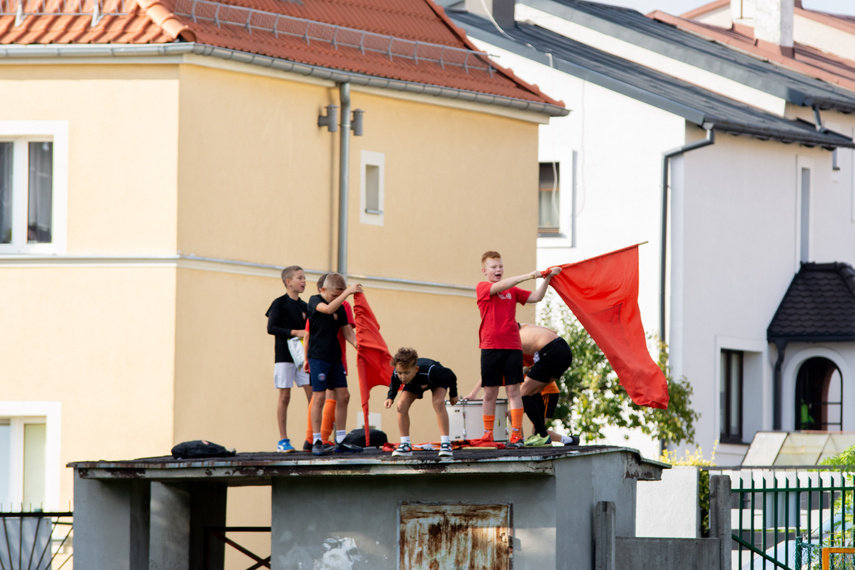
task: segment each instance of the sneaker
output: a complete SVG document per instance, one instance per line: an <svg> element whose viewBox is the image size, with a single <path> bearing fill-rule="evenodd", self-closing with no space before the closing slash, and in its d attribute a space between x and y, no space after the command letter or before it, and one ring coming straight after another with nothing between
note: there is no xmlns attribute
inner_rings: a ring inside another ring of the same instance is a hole
<svg viewBox="0 0 855 570"><path fill-rule="evenodd" d="M325 454L325 449L324 445L321 440L316 440L312 447L312 454L316 456L321 456Z"/></svg>
<svg viewBox="0 0 855 570"><path fill-rule="evenodd" d="M289 438L284 438L278 442L277 449L278 452L288 453L292 453L296 451L294 447L291 444Z"/></svg>
<svg viewBox="0 0 855 570"><path fill-rule="evenodd" d="M512 433L509 442L505 444L505 448L516 449L521 448L525 445L520 435L516 433Z"/></svg>
<svg viewBox="0 0 855 570"><path fill-rule="evenodd" d="M327 453L331 452L335 449L336 445L330 441L327 440L323 440L322 443L326 454Z"/></svg>
<svg viewBox="0 0 855 570"><path fill-rule="evenodd" d="M335 447L334 452L337 453L359 453L363 451L363 448L356 445L345 442L341 442Z"/></svg>
<svg viewBox="0 0 855 570"><path fill-rule="evenodd" d="M452 445L448 442L442 442L440 448L439 453L439 457L453 457Z"/></svg>
<svg viewBox="0 0 855 570"><path fill-rule="evenodd" d="M525 447L540 447L551 446L551 439L549 435L543 436L537 435L539 434L534 434L525 440Z"/></svg>
<svg viewBox="0 0 855 570"><path fill-rule="evenodd" d="M305 440L303 446L303 451L306 452L311 452L312 450L313 445L311 441L309 440Z"/></svg>
<svg viewBox="0 0 855 570"><path fill-rule="evenodd" d="M580 440L579 436L573 435L569 435L571 436L567 436L572 440L564 445L566 446L579 446L580 444Z"/></svg>
<svg viewBox="0 0 855 570"><path fill-rule="evenodd" d="M392 454L393 456L400 457L410 457L414 454L410 443L401 443L397 448Z"/></svg>

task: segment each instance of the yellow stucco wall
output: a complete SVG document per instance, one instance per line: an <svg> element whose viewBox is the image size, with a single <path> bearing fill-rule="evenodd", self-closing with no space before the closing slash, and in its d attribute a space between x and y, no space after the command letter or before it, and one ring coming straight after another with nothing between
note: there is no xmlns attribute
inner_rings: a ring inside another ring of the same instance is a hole
<svg viewBox="0 0 855 570"><path fill-rule="evenodd" d="M69 134L68 163L68 254L153 255L174 254L176 246L177 109L177 72L175 66L137 65L2 65L0 69L0 88L5 104L0 105L0 121L67 121Z"/></svg>
<svg viewBox="0 0 855 570"><path fill-rule="evenodd" d="M15 105L0 105L0 120L67 120L69 136L67 253L36 265L1 257L0 401L46 400L62 402L61 462L161 455L176 442L203 437L242 451L272 450L277 438L272 378L273 338L266 334L266 308L284 289L274 267L297 263L312 271L304 300L315 292L315 276L335 267L339 135L317 127L317 115L327 103L339 104L336 87L287 74L245 72L192 65L123 64L0 65L0 93L14 93ZM365 137L351 137L348 271L352 274L470 286L480 280L480 254L488 248L503 252L508 276L533 270L535 264L537 124L526 119L484 113L426 98L409 97L353 87L353 107L365 110ZM463 395L478 378L478 312L472 291L380 282L365 285L391 351L406 344L456 370ZM368 226L359 222L359 155L363 149L385 155L384 226ZM432 408L423 400L412 411L414 442L439 436ZM398 436L395 411L382 409L385 391L375 387L369 404L393 442ZM300 443L306 426L306 407L301 395L294 394L288 431ZM352 400L346 429L353 429L360 411L354 352L350 350ZM72 500L72 472L62 470L60 505ZM227 263L142 259L200 256ZM532 307L518 312L526 321L535 318Z"/></svg>

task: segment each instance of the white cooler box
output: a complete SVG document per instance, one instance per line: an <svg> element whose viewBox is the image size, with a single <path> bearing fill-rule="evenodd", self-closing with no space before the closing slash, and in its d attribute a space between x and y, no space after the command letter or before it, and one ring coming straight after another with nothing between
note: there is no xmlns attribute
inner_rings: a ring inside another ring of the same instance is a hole
<svg viewBox="0 0 855 570"><path fill-rule="evenodd" d="M453 406L446 400L446 409L448 414L450 435L452 440L477 439L483 436L484 430L482 400L460 402ZM507 422L507 414L508 408L507 399L497 399L496 403L493 436L495 441L508 441Z"/></svg>

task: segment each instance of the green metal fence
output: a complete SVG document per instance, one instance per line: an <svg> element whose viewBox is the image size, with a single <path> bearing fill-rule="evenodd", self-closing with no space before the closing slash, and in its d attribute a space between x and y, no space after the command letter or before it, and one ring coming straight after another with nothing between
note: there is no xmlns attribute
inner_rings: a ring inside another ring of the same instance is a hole
<svg viewBox="0 0 855 570"><path fill-rule="evenodd" d="M813 468L809 467L779 468L709 469L712 474L730 474L733 499L731 512L734 544L734 569L752 570L780 568L790 570L818 570L822 567L813 563L822 546L855 547L855 525L853 521L853 507L855 503L855 483L851 470ZM851 563L844 568L855 570Z"/></svg>

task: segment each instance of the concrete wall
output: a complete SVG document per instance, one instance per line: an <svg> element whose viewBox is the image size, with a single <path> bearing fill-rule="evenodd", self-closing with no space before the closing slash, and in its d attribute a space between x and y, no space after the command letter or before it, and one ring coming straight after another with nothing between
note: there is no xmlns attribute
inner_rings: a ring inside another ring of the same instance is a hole
<svg viewBox="0 0 855 570"><path fill-rule="evenodd" d="M636 530L635 537L671 537L694 538L699 537L700 519L698 496L699 469L691 466L674 466L670 469L663 471L661 481L639 481L637 491Z"/></svg>

